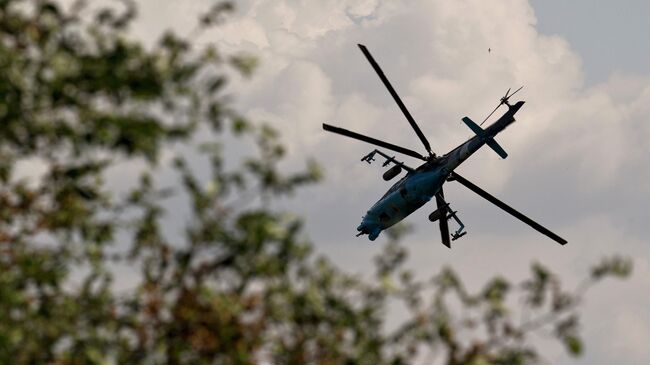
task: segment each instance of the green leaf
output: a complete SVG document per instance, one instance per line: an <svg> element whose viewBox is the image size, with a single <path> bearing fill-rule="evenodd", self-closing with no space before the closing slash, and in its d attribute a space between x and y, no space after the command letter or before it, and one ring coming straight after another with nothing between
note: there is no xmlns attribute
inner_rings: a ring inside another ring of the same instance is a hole
<svg viewBox="0 0 650 365"><path fill-rule="evenodd" d="M568 352L573 356L577 356L581 355L583 350L583 346L582 341L578 338L574 336L566 336L563 340Z"/></svg>

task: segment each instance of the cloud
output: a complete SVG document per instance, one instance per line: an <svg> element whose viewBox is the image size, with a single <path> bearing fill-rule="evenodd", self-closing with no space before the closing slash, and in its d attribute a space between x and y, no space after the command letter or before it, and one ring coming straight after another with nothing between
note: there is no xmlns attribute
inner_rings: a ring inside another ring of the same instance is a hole
<svg viewBox="0 0 650 365"><path fill-rule="evenodd" d="M248 34L253 28L255 36L225 37L229 41L254 37L263 63L252 85L242 84L240 97L243 107L252 109L258 115L266 113L278 121L283 120L289 146L295 153L321 155L330 153L311 143L325 138L319 126L329 116L337 116L339 123L368 129L376 136L420 148L396 107L354 45L358 42L367 43L437 150L443 152L452 148L471 134L457 122L464 114L481 121L507 87L527 85L520 95L529 101L520 114L520 122L498 137L511 152L511 159L502 163L485 154L480 156L489 162L471 165L472 174L479 175L489 188L503 189L513 172L537 174L529 169L538 164L549 172L557 165L571 174L564 179L587 191L615 185L625 159L631 152L621 125L626 122L623 108L641 108L646 104L635 98L626 100L626 106L612 96L606 87L585 89L583 85L582 62L562 37L540 35L534 28L536 20L532 9L526 1L511 1L495 4L478 1L439 2L409 1L408 6L389 8L381 1L329 1L316 4L298 1L260 1L242 2L240 16L231 23L226 33ZM377 117L374 127L337 113L335 109L354 103L360 94L365 96L372 109L385 109L385 118ZM535 155L535 165L530 164L530 155ZM490 173L498 168L499 174Z"/></svg>

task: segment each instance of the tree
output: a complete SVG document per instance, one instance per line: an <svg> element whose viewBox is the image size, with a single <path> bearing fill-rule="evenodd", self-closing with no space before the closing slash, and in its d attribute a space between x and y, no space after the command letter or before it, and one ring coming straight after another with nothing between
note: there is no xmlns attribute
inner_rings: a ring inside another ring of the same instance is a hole
<svg viewBox="0 0 650 365"><path fill-rule="evenodd" d="M343 272L325 258L314 256L300 219L267 203L321 177L316 164L309 161L303 171L282 174L277 165L285 153L276 131L268 125L249 122L228 106L227 79L234 70L247 77L256 65L254 59L244 54L226 55L213 46L198 49L189 38L167 31L152 48L129 36L128 27L137 14L133 1L95 9L80 1L68 8L50 0L2 0L0 6L0 362L20 364L214 364L269 362L278 363L411 363L430 353L442 356L447 364L523 364L536 362L540 356L526 334L541 327L550 327L573 355L583 351L578 331L577 306L585 288L608 276L627 277L631 268L628 261L615 257L597 265L576 293L562 290L559 279L538 263L532 266L532 278L517 286L502 278L493 278L479 293L468 293L452 270L446 268L430 282L418 281L404 266L406 251L398 243L399 231L377 261L376 281ZM183 200L190 212L183 233L165 231L172 199ZM254 151L240 166L228 167L223 152L234 138ZM194 35L223 21L233 4L219 2L202 17ZM508 299L512 292L521 292L527 308L537 313L529 322L515 323ZM405 304L409 317L395 329L385 328L389 304L398 301ZM139 172L120 176L129 191L120 193L106 182L127 166ZM126 290L113 281L116 273L128 267L138 270ZM162 175L172 168L179 183L169 185ZM467 309L461 317L455 309L458 305ZM174 153L173 159L162 159L163 153Z"/></svg>

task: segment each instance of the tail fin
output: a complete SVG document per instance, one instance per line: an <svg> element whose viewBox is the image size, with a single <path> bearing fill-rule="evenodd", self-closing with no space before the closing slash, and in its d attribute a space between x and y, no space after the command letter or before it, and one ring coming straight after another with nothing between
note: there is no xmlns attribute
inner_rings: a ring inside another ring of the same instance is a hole
<svg viewBox="0 0 650 365"><path fill-rule="evenodd" d="M462 120L474 133L480 137L485 137L485 143L498 154L501 158L505 159L508 155L505 151L492 137L488 137L484 136L484 130L478 125L468 117L464 117Z"/></svg>

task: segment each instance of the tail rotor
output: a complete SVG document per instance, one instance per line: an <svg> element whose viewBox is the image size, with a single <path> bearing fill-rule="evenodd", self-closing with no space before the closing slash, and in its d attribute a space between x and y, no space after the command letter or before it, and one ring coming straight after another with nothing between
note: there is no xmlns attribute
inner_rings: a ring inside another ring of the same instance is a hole
<svg viewBox="0 0 650 365"><path fill-rule="evenodd" d="M511 94L509 94L511 89L511 88L508 89L506 93L500 100L500 102L494 110L478 125L481 126L493 115L493 113L500 107L505 104L509 106L511 105L508 102L509 98L516 94L518 92L524 87L522 86L519 88Z"/></svg>

